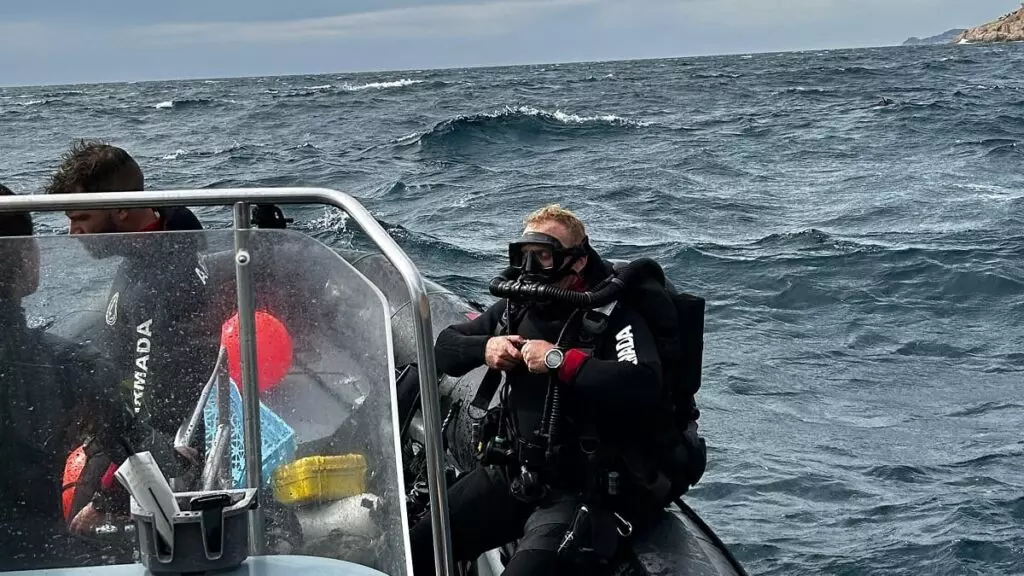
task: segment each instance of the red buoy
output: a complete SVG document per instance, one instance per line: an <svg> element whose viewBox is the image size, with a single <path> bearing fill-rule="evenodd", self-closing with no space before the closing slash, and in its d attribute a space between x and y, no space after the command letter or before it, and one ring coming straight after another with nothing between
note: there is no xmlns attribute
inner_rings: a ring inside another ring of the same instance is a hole
<svg viewBox="0 0 1024 576"><path fill-rule="evenodd" d="M255 314L255 326L257 353L257 377L258 387L261 393L273 388L281 382L291 369L293 358L293 345L291 337L285 326L275 316L258 310ZM226 349L229 375L241 390L242 376L241 371L239 318L237 314L224 323L222 330L222 344Z"/></svg>

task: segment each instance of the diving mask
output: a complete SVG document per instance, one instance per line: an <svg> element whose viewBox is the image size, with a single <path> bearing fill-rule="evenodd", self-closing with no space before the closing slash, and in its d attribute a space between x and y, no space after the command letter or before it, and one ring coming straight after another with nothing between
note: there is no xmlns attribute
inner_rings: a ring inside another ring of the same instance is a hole
<svg viewBox="0 0 1024 576"><path fill-rule="evenodd" d="M573 264L586 254L586 238L581 246L567 248L555 237L538 232L527 231L519 240L509 244L509 265L518 270L522 281L549 284L556 282L571 273Z"/></svg>

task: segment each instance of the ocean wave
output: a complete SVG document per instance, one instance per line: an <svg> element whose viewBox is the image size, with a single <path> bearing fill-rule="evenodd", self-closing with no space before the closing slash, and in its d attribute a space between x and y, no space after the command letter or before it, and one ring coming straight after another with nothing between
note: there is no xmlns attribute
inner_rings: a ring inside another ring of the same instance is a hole
<svg viewBox="0 0 1024 576"><path fill-rule="evenodd" d="M20 105L25 107L34 106L40 106L54 103L63 102L63 98L47 98L46 97L39 99L27 100L23 102L19 102Z"/></svg>
<svg viewBox="0 0 1024 576"><path fill-rule="evenodd" d="M924 340L913 340L900 346L894 353L903 356L916 356L953 359L960 359L976 353L976 351L956 346L943 342L939 342Z"/></svg>
<svg viewBox="0 0 1024 576"><path fill-rule="evenodd" d="M462 115L439 122L430 131L413 133L394 140L392 144L406 146L423 143L435 139L441 139L471 133L493 136L503 132L540 133L549 130L558 130L577 127L584 128L619 128L634 129L650 126L648 122L624 118L613 114L583 116L558 110L552 112L528 106L507 106L500 110L493 112L466 116Z"/></svg>
<svg viewBox="0 0 1024 576"><path fill-rule="evenodd" d="M65 96L71 96L84 95L88 93L84 90L56 90L41 93L38 97L45 98L59 98Z"/></svg>
<svg viewBox="0 0 1024 576"><path fill-rule="evenodd" d="M913 484L929 482L939 470L933 467L904 465L874 465L863 472L868 476L881 480ZM877 512L873 516L885 515Z"/></svg>
<svg viewBox="0 0 1024 576"><path fill-rule="evenodd" d="M297 87L291 87L284 90L272 89L265 89L263 93L288 98L298 98L319 96L329 94L361 92L371 90L383 90L403 88L413 86L425 86L440 87L447 86L449 83L440 80L431 82L417 79L399 79L401 80L373 82L362 84L354 84L347 82L340 84L325 84Z"/></svg>
<svg viewBox="0 0 1024 576"><path fill-rule="evenodd" d="M604 80L610 80L615 79L614 74L605 74L607 75L599 76L591 75L581 78L567 79L568 84L590 83L597 82Z"/></svg>
<svg viewBox="0 0 1024 576"><path fill-rule="evenodd" d="M178 149L173 153L162 156L161 159L166 160L176 160L184 157L189 155L189 151L182 149Z"/></svg>
<svg viewBox="0 0 1024 576"><path fill-rule="evenodd" d="M738 79L742 77L742 74L725 72L695 72L692 76L693 78L702 79Z"/></svg>
<svg viewBox="0 0 1024 576"><path fill-rule="evenodd" d="M1020 155L1024 155L1024 146L1020 146L1020 142L1009 142L1003 144L997 145L986 152L986 156L991 157L1000 157L1010 155L1016 156Z"/></svg>
<svg viewBox="0 0 1024 576"><path fill-rule="evenodd" d="M189 150L180 148L171 153L160 156L162 160L176 160L194 157L199 158L212 157L224 155L232 155L238 153L243 153L243 156L253 153L256 148L263 147L258 144L243 144L236 142L230 146L222 148L215 148L212 150Z"/></svg>
<svg viewBox="0 0 1024 576"><path fill-rule="evenodd" d="M773 92L771 96L776 96L794 94L800 95L815 96L836 95L837 91L830 88L825 88L798 86L796 87L791 87L781 90Z"/></svg>
<svg viewBox="0 0 1024 576"><path fill-rule="evenodd" d="M152 108L163 110L176 109L174 110L197 108L207 106L227 104L239 104L239 102L230 99L208 98L183 98L164 101L152 105Z"/></svg>
<svg viewBox="0 0 1024 576"><path fill-rule="evenodd" d="M412 79L399 79L401 80L374 82L358 85L354 85L347 83L343 84L341 88L346 91L360 91L374 89L400 88L424 83L424 80Z"/></svg>
<svg viewBox="0 0 1024 576"><path fill-rule="evenodd" d="M879 245L838 238L820 229L812 228L794 232L773 233L749 243L749 247L761 249L768 248L782 248L788 250L797 250L801 251L823 249L830 249L842 254L853 252L876 252L885 249Z"/></svg>
<svg viewBox="0 0 1024 576"><path fill-rule="evenodd" d="M383 222L381 224L389 234L405 247L413 256L424 255L431 255L435 257L441 255L463 261L467 258L480 263L493 263L493 255L481 250L474 249L468 246L447 242L433 235L413 231L402 225Z"/></svg>
<svg viewBox="0 0 1024 576"><path fill-rule="evenodd" d="M996 402L987 402L949 413L945 416L950 417L974 417L998 411L1009 410L1018 410L1024 408L1024 405L1011 402Z"/></svg>

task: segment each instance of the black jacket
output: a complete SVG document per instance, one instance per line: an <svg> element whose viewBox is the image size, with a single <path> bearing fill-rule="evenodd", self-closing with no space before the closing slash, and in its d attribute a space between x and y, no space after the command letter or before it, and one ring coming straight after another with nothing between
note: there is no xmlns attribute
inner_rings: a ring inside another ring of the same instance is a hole
<svg viewBox="0 0 1024 576"><path fill-rule="evenodd" d="M86 433L97 436L99 442L117 447L116 437L131 437L127 407L121 401L114 382L112 369L95 350L63 340L40 330L28 328L21 307L15 303L0 301L0 409L0 460L5 470L0 476L0 557L4 558L4 569L42 567L65 551L67 530L61 516L61 482L66 458Z"/></svg>
<svg viewBox="0 0 1024 576"><path fill-rule="evenodd" d="M89 437L94 450L116 465L124 461L130 450L151 452L165 472L176 473L178 461L172 450L172 439L135 420L127 400L118 389L114 366L91 345L75 343L27 326L22 308L14 302L0 301L0 387L0 461L6 471L0 475L0 558L4 558L3 569L37 568L72 565L80 560L68 561L70 552L67 526L62 517L62 483L65 464L70 453ZM87 467L80 479L83 486L98 487L99 477L85 477L98 471ZM89 501L91 494L77 490L72 515ZM126 511L127 495L121 493L119 510Z"/></svg>
<svg viewBox="0 0 1024 576"><path fill-rule="evenodd" d="M201 235L144 233L133 236L112 284L107 302L102 341L118 372L117 380L131 399L132 408L139 419L167 435L174 434L194 408L203 386L214 368L219 347L219 324L206 308L209 274L199 252L206 247ZM162 211L165 231L202 230L202 226L192 212L185 208L175 208Z"/></svg>
<svg viewBox="0 0 1024 576"><path fill-rule="evenodd" d="M0 474L0 514L9 519L37 515L59 519L60 483L66 457L86 432L128 436L127 408L121 400L114 384L113 369L94 349L71 343L37 329L28 329L21 307L0 301L0 323L5 327L0 337L0 461L9 473Z"/></svg>
<svg viewBox="0 0 1024 576"><path fill-rule="evenodd" d="M569 378L561 383L569 438L584 432L584 428L600 432L605 444L633 444L643 428L635 426L657 410L662 397L662 368L655 341L643 317L627 305L621 304L613 311L607 328L598 340L587 345L590 350L574 374L560 374ZM500 300L472 321L448 327L439 334L435 347L438 371L458 377L483 364L487 342L495 333L506 307L506 300ZM518 422L518 433L530 441L542 416L549 375L531 374L523 364L506 373L509 386L508 405ZM553 313L530 309L510 331L527 339L541 339L555 344L568 317L568 311ZM593 255L586 275L592 286L607 273L607 267ZM580 342L572 342L573 347L584 348Z"/></svg>

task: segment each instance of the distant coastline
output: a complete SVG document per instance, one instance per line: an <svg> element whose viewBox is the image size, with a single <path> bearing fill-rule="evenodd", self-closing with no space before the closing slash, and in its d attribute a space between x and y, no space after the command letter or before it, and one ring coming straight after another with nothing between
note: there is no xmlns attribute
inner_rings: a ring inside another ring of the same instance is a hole
<svg viewBox="0 0 1024 576"><path fill-rule="evenodd" d="M974 43L995 43L1024 41L1024 5L1017 10L1007 14L994 21L968 29L957 36L952 42L959 44Z"/></svg>
<svg viewBox="0 0 1024 576"><path fill-rule="evenodd" d="M968 29L958 28L949 30L941 34L924 38L912 37L906 40L902 45L931 45L948 44L956 41L956 39Z"/></svg>
<svg viewBox="0 0 1024 576"><path fill-rule="evenodd" d="M1024 1L1022 7L1015 11L1006 14L996 20L970 28L960 28L952 29L937 35L923 38L915 37L908 38L903 44L904 46L927 45L960 44L1013 42L1024 41Z"/></svg>

